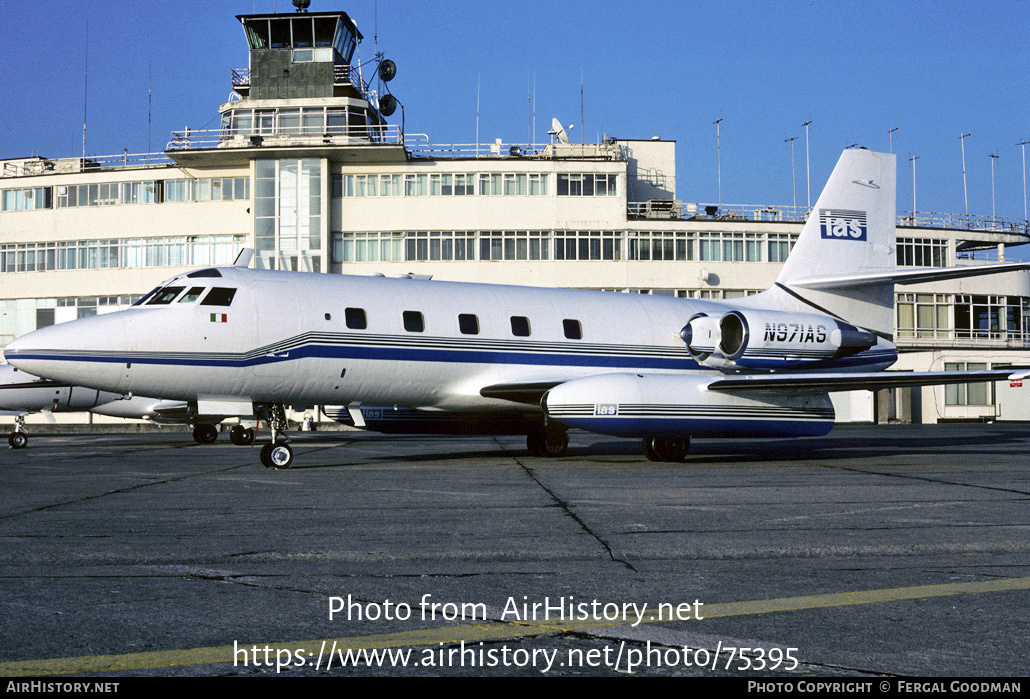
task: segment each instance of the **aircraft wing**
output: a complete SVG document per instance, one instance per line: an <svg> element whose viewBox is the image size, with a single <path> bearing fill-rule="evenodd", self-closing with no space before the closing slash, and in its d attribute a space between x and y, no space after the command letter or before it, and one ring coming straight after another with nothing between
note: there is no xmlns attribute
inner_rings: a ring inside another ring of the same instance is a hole
<svg viewBox="0 0 1030 699"><path fill-rule="evenodd" d="M974 371L932 372L902 372L898 371L839 373L799 373L732 375L716 378L704 385L708 390L728 392L766 390L772 391L789 390L804 390L833 392L855 390L873 390L887 388L950 384L974 383L987 381L1016 380L1030 377L1030 370L1009 368L1005 369Z"/></svg>

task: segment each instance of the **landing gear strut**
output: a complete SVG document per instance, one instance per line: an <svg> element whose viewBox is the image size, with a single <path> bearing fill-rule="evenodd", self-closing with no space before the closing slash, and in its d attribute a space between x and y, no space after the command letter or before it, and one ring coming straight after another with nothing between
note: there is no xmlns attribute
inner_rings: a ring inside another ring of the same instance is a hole
<svg viewBox="0 0 1030 699"><path fill-rule="evenodd" d="M644 454L650 461L661 462L683 462L689 450L690 442L689 437L683 437L667 438L663 437L653 438L647 437L642 440Z"/></svg>
<svg viewBox="0 0 1030 699"><path fill-rule="evenodd" d="M9 436L9 444L12 449L21 449L27 447L29 438L24 429L24 416L17 416L15 419L15 429Z"/></svg>
<svg viewBox="0 0 1030 699"><path fill-rule="evenodd" d="M277 470L284 470L291 467L294 453L288 443L288 438L285 433L288 426L285 409L281 403L262 407L260 412L271 428L271 442L263 446L261 450L261 462L267 468L273 468Z"/></svg>

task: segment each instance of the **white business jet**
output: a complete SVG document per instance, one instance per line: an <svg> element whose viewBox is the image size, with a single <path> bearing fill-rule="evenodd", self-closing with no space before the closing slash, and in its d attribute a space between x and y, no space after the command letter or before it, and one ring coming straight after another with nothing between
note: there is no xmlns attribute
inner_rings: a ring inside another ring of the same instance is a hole
<svg viewBox="0 0 1030 699"><path fill-rule="evenodd" d="M207 444L217 440L218 432L217 426L224 418L220 416L197 416L185 401L166 401L138 396L129 396L41 378L24 372L9 364L0 364L0 415L14 415L16 424L8 439L11 448L20 449L28 446L29 435L25 428L24 417L31 413L89 412L105 416L147 420L159 424L193 424L193 437L198 443ZM230 438L233 443L241 445L253 443L254 429L241 425L234 425L230 430Z"/></svg>
<svg viewBox="0 0 1030 699"><path fill-rule="evenodd" d="M476 431L523 431L534 455L559 456L566 452L569 428L643 439L644 453L652 460L683 461L692 437L811 436L827 434L833 424L832 391L996 380L1018 375L1014 370L959 372L882 372L898 358L893 334L894 285L1024 269L1025 263L898 272L895 259L895 155L848 149L842 155L775 284L762 294L742 299L714 301L575 290L256 270L237 267L201 269L174 277L129 309L45 328L18 338L6 347L7 360L27 372L120 394L133 393L196 403L200 413L264 416L273 435L260 454L265 466L288 469L294 456L284 436L286 406L343 405L362 427L362 405L412 410L445 423L463 420Z"/></svg>

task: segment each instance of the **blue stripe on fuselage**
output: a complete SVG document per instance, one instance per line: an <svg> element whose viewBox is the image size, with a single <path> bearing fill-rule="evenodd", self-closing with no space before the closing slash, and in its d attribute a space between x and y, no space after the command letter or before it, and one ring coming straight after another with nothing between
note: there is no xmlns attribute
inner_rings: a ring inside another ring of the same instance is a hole
<svg viewBox="0 0 1030 699"><path fill-rule="evenodd" d="M660 356L554 352L514 351L464 349L440 349L421 347L393 347L310 343L284 351L255 357L239 354L239 358L183 353L148 353L76 354L72 352L49 353L45 351L16 352L11 355L30 360L110 363L127 363L157 365L230 368L240 368L278 363L307 358L336 359L355 359L389 361L555 366L593 366L601 368L633 368L680 371L702 369L700 365L687 356L681 358ZM896 359L896 353L877 352L867 357L856 355L835 361L807 363L804 368L826 368L863 367L873 365L888 365Z"/></svg>

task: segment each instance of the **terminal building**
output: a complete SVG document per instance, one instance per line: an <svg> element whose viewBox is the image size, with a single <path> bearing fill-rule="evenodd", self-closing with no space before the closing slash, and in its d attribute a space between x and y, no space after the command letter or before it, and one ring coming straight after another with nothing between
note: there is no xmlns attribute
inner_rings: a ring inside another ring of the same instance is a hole
<svg viewBox="0 0 1030 699"><path fill-rule="evenodd" d="M730 299L757 293L773 283L809 212L791 207L710 205L676 189L675 140L604 138L597 144L572 144L557 124L546 144L437 145L388 121L398 107L388 88L395 66L377 56L377 71L364 76L356 56L362 36L346 12L296 12L238 16L249 48L249 67L225 69L234 93L220 108L219 129L173 133L163 153L63 158L31 157L0 160L0 346L39 327L127 307L164 279L197 266L230 265L243 247L255 248L256 267L328 274L432 275L435 279L565 287L695 298ZM971 369L1030 366L1030 273L1015 273L897 288L895 341L902 353L895 370ZM839 421L1028 420L1030 401L1018 387L996 383L873 392L861 391L834 396ZM1028 221L900 211L896 224L899 268L982 264L973 256L1003 260L1006 248L1030 243Z"/></svg>

